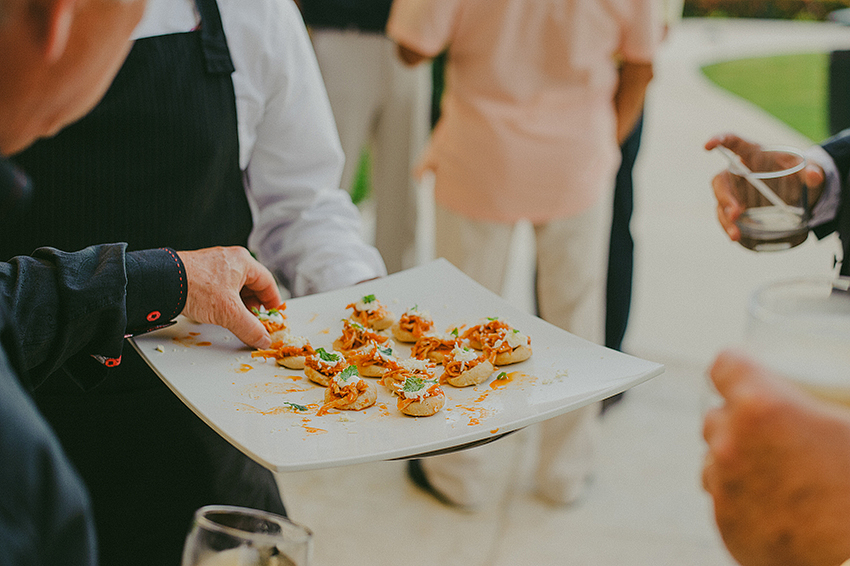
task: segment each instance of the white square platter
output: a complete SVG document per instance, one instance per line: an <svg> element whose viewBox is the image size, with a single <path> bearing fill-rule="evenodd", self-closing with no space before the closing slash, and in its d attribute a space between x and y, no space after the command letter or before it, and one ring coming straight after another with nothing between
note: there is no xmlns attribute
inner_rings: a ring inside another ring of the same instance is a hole
<svg viewBox="0 0 850 566"><path fill-rule="evenodd" d="M413 305L431 314L440 332L458 325L473 326L488 317L497 317L531 337L533 353L525 362L500 368L487 381L477 386L458 389L445 384L446 406L434 416L413 418L398 412L394 396L379 384L377 404L362 411L335 411L316 417L317 408L323 403L324 388L310 382L301 371L284 369L270 359L251 358L251 351L228 331L213 325L199 325L182 317L171 327L131 339L136 349L173 392L205 422L244 453L270 470L281 472L314 469L437 453L490 441L502 435L619 393L663 373L664 366L595 345L518 309L470 279L444 259L344 289L288 300L285 313L291 333L309 338L313 346L332 350L331 343L341 335L342 319L351 314L346 305L372 293L398 317ZM410 347L396 342L394 352L400 357L409 357ZM495 380L504 370L511 380Z"/></svg>

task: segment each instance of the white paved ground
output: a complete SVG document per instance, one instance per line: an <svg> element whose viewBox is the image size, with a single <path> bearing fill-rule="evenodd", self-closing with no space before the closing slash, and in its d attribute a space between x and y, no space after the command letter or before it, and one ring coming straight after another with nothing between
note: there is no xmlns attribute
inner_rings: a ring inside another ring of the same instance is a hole
<svg viewBox="0 0 850 566"><path fill-rule="evenodd" d="M746 298L755 287L769 280L797 274L830 272L837 241L810 241L789 252L756 255L727 240L716 222L709 180L723 164L721 157L702 151L702 143L713 134L730 129L762 141L805 146L806 140L754 107L712 86L699 74L699 65L727 58L850 48L850 29L829 24L775 22L686 20L672 32L659 58L647 108L644 141L637 169L636 212L633 227L638 249L633 314L625 345L629 353L666 364L666 374L635 388L604 417L596 477L583 501L568 509L548 507L529 492L519 433L500 442L506 458L514 460L513 488L497 510L474 514L447 509L413 488L406 479L403 463L392 462L282 475L280 481L291 516L315 530L315 566L420 564L463 565L725 566L732 563L713 527L710 505L698 482L703 447L700 434L701 414L711 397L704 381L705 370L720 347L737 343L742 335ZM518 269L512 285L517 303L527 303L528 280Z"/></svg>

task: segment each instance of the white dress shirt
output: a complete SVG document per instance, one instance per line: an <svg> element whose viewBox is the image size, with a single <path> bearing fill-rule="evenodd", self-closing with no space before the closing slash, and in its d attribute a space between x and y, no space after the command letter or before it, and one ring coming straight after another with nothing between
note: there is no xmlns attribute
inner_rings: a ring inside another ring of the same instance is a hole
<svg viewBox="0 0 850 566"><path fill-rule="evenodd" d="M252 209L254 226L248 245L295 296L338 288L386 274L383 261L375 248L366 244L360 236L360 217L348 194L339 187L344 158L326 92L302 18L293 0L218 0L223 26L235 71L232 75L236 99L240 161L247 196ZM134 39L191 31L198 26L200 19L193 0L149 0L144 17L132 35Z"/></svg>

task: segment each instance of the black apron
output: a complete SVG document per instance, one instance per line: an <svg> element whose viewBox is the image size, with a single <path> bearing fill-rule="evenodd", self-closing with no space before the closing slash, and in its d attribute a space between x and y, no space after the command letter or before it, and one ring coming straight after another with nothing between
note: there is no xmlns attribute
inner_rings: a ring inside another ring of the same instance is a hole
<svg viewBox="0 0 850 566"><path fill-rule="evenodd" d="M138 40L102 102L89 115L48 140L43 140L13 159L33 180L34 190L28 212L0 227L0 256L26 255L42 244L73 251L94 243L125 241L131 250L169 246L179 249L246 244L252 223L240 168L235 96L231 76L233 67L215 0L196 0L202 22L199 30ZM179 565L182 545L194 510L205 504L236 504L285 514L272 474L241 454L186 408L128 345L121 364L97 388L83 393L64 372L55 372L36 393L37 403L56 431L91 492L103 566L152 565Z"/></svg>

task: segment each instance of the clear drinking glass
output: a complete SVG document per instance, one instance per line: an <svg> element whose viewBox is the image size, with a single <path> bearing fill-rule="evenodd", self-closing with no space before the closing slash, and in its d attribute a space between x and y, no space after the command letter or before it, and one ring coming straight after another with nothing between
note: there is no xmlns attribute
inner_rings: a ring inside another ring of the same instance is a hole
<svg viewBox="0 0 850 566"><path fill-rule="evenodd" d="M185 542L181 566L308 566L312 549L312 534L310 530L278 515L252 509L230 506L206 506L196 511L191 529Z"/></svg>
<svg viewBox="0 0 850 566"><path fill-rule="evenodd" d="M789 379L806 390L820 397L850 406L850 278L840 277L836 279L824 277L785 280L763 286L753 294L749 306L745 342L746 349L754 359L769 369Z"/></svg>
<svg viewBox="0 0 850 566"><path fill-rule="evenodd" d="M736 198L746 208L736 222L741 232L740 244L755 251L774 251L788 249L798 245L807 239L810 210L810 195L803 176L806 160L803 154L794 149L777 148L761 151L754 162L746 162L751 173L744 175L732 165L728 170L732 179ZM773 192L781 200L772 202L754 186L758 183Z"/></svg>

